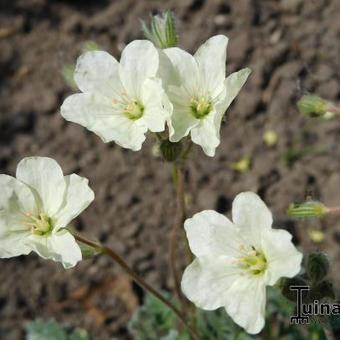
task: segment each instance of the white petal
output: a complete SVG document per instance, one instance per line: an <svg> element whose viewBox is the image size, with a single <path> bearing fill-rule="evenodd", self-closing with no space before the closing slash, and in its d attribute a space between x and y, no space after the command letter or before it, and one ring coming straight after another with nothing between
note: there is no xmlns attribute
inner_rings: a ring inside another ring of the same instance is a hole
<svg viewBox="0 0 340 340"><path fill-rule="evenodd" d="M246 81L251 72L250 68L245 68L241 70L236 72L235 72L228 76L225 80L225 85L227 92L227 96L226 100L224 104L224 111L226 110L235 98Z"/></svg>
<svg viewBox="0 0 340 340"><path fill-rule="evenodd" d="M293 277L298 274L301 268L301 263L303 255L296 249L291 240L293 236L285 230L273 229L268 232L263 234L262 244L262 248L268 263L268 285L274 285L280 277Z"/></svg>
<svg viewBox="0 0 340 340"><path fill-rule="evenodd" d="M176 71L176 75L181 81L182 85L186 90L189 94L193 95L198 94L200 87L200 82L199 71L197 63L194 57L185 51L179 48L175 47L173 48L165 49L164 52L167 55Z"/></svg>
<svg viewBox="0 0 340 340"><path fill-rule="evenodd" d="M171 85L174 86L180 86L181 84L180 78L175 69L171 61L164 51L165 50L158 50L159 56L159 68L157 74L158 78L162 79L162 81L164 88L166 88Z"/></svg>
<svg viewBox="0 0 340 340"><path fill-rule="evenodd" d="M153 132L160 132L165 130L165 124L166 120L170 117L172 111L168 111L171 107L171 106L166 109L163 105L164 101L164 91L162 87L160 79L148 79L143 83L142 94L142 100L144 107L143 119L146 123L147 127Z"/></svg>
<svg viewBox="0 0 340 340"><path fill-rule="evenodd" d="M251 71L248 67L237 72L233 73L225 79L224 85L225 84L224 88L216 98L215 109L217 113L215 116L215 122L216 130L220 132L221 123L226 111L239 92L242 87L246 81Z"/></svg>
<svg viewBox="0 0 340 340"><path fill-rule="evenodd" d="M226 305L227 297L227 291L232 284L239 276L239 270L229 264L227 259L223 257L219 257L212 261L208 261L196 259L185 269L182 279L181 286L183 292L187 298L200 308L207 310L213 310Z"/></svg>
<svg viewBox="0 0 340 340"><path fill-rule="evenodd" d="M0 258L9 258L28 254L31 252L31 248L26 244L27 237L32 234L28 231L18 231L14 232L6 231L2 231L0 234ZM1 221L0 223L0 228L2 228Z"/></svg>
<svg viewBox="0 0 340 340"><path fill-rule="evenodd" d="M29 227L24 224L25 214L30 213L35 214L37 209L35 199L33 194L29 187L11 176L4 175L0 175L0 187L1 191L0 200L0 258L7 258L27 254L31 251L30 248L25 245L25 238L30 234Z"/></svg>
<svg viewBox="0 0 340 340"><path fill-rule="evenodd" d="M222 90L225 77L226 69L226 51L228 42L228 38L223 35L216 35L207 40L197 51L194 56L198 64L200 72L202 82L211 95L214 96Z"/></svg>
<svg viewBox="0 0 340 340"><path fill-rule="evenodd" d="M28 185L30 187L37 193L43 208L43 212L52 217L59 209L63 201L66 186L62 170L58 163L53 159L45 157L29 157L24 159L18 164L16 174L17 179Z"/></svg>
<svg viewBox="0 0 340 340"><path fill-rule="evenodd" d="M234 223L240 230L244 234L244 238L252 242L253 245L261 246L261 239L263 232L270 231L273 220L272 215L270 211L265 204L258 195L252 192L245 192L237 195L233 201L232 210L232 218Z"/></svg>
<svg viewBox="0 0 340 340"><path fill-rule="evenodd" d="M169 137L171 142L177 142L190 133L191 129L199 124L199 120L194 117L191 111L190 106L190 98L188 92L182 87L169 86L167 94L173 106L173 111L169 123Z"/></svg>
<svg viewBox="0 0 340 340"><path fill-rule="evenodd" d="M225 308L230 317L240 326L245 329L248 333L253 334L259 333L262 329L264 327L265 319L266 289L263 280L259 279L255 279L245 276L243 276L236 280L233 284L227 291L227 303L225 304Z"/></svg>
<svg viewBox="0 0 340 340"><path fill-rule="evenodd" d="M193 217L186 220L184 226L191 251L198 257L205 256L214 258L214 257L223 255L224 256L235 254L234 250L236 239L236 231L235 227L227 217L212 210L206 210L194 215Z"/></svg>
<svg viewBox="0 0 340 340"><path fill-rule="evenodd" d="M215 121L215 117L216 113L210 111L209 115L199 121L199 124L193 128L192 127L191 134L191 138L194 143L200 145L207 156L213 157L215 155L215 151L217 147L220 143L220 132L216 128Z"/></svg>
<svg viewBox="0 0 340 340"><path fill-rule="evenodd" d="M32 236L30 241L33 250L40 256L45 259L50 259L56 262L61 262L66 269L73 267L82 259L81 251L79 246L71 233L65 230L63 230L58 232L47 237L41 236Z"/></svg>
<svg viewBox="0 0 340 340"><path fill-rule="evenodd" d="M113 97L116 92L121 93L122 87L118 73L119 65L115 58L105 51L91 51L83 54L78 58L74 76L75 81L82 92L89 93L100 93L109 97Z"/></svg>
<svg viewBox="0 0 340 340"><path fill-rule="evenodd" d="M85 210L94 199L94 192L90 188L88 184L88 179L79 176L75 174L70 175L65 177L66 185L66 189L63 206L54 217L56 221L54 228L57 230L61 228L67 227L68 224L83 211Z"/></svg>
<svg viewBox="0 0 340 340"><path fill-rule="evenodd" d="M121 56L119 73L123 85L131 98L140 99L140 92L144 82L148 78L156 76L159 65L159 58L157 50L151 42L146 40L134 40L125 47Z"/></svg>
<svg viewBox="0 0 340 340"><path fill-rule="evenodd" d="M135 151L139 151L141 149L142 145L146 138L145 135L148 129L144 121L141 119L134 121L122 116L116 116L115 119L115 128L112 132L115 142L122 147Z"/></svg>
<svg viewBox="0 0 340 340"><path fill-rule="evenodd" d="M94 94L75 94L68 97L61 106L61 113L64 118L69 121L80 124L96 134L105 142L109 142L113 140L115 135L113 131L115 125L114 118L119 114L114 109L112 104L108 98Z"/></svg>

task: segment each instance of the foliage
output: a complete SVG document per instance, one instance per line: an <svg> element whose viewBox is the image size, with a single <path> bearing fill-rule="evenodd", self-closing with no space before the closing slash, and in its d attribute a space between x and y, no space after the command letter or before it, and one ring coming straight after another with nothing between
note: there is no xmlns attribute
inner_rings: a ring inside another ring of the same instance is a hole
<svg viewBox="0 0 340 340"><path fill-rule="evenodd" d="M274 287L267 287L266 325L263 331L258 335L249 335L233 322L231 318L227 315L223 308L213 311L204 311L197 308L196 321L197 329L203 340L209 340L213 339L224 340L255 340L264 339L305 340L313 339L320 340L326 339L323 328L325 326L322 321L318 319L312 320L311 325L296 325L290 324L290 318L294 313L295 305L288 300L283 296L278 288ZM147 295L143 304L134 314L128 325L129 332L135 339L142 340L190 340L189 334L184 330L180 332L175 314L152 296ZM330 325L334 332L340 329L340 317L330 317Z"/></svg>
<svg viewBox="0 0 340 340"><path fill-rule="evenodd" d="M28 323L26 327L27 334L26 336L26 340L92 340L86 330L82 329L76 329L70 330L66 328L61 325L56 321L52 319L47 321L38 319Z"/></svg>

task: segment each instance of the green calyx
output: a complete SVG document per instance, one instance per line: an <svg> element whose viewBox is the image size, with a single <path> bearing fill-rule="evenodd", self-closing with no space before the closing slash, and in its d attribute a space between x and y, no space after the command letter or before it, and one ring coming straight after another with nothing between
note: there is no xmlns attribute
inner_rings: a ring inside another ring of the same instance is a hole
<svg viewBox="0 0 340 340"><path fill-rule="evenodd" d="M140 103L138 101L134 100L135 101L131 101L126 107L124 111L125 116L131 120L136 120L140 119L143 115L144 111L144 106Z"/></svg>
<svg viewBox="0 0 340 340"><path fill-rule="evenodd" d="M263 274L266 270L268 266L267 260L262 252L257 250L253 247L251 247L251 250L245 254L245 255L240 258L240 267L252 275L256 275L255 276Z"/></svg>
<svg viewBox="0 0 340 340"><path fill-rule="evenodd" d="M176 30L175 17L172 11L167 11L159 15L151 16L150 21L150 27L143 21L141 22L142 28L144 34L147 39L153 42L156 47L161 49L173 47L177 46L178 42L178 36Z"/></svg>
<svg viewBox="0 0 340 340"><path fill-rule="evenodd" d="M314 118L317 117L322 117L326 115L327 114L327 110L328 104L324 99L318 96L314 95L305 95L299 100L297 104L299 111L307 116Z"/></svg>
<svg viewBox="0 0 340 340"><path fill-rule="evenodd" d="M195 118L200 119L204 118L206 116L210 113L212 109L212 105L210 101L205 98L200 98L202 99L192 99L191 101L190 108L192 113Z"/></svg>
<svg viewBox="0 0 340 340"><path fill-rule="evenodd" d="M299 218L303 218L320 217L326 214L329 210L325 205L320 202L312 201L307 201L309 202L299 203L292 203L288 209L287 213L290 217Z"/></svg>

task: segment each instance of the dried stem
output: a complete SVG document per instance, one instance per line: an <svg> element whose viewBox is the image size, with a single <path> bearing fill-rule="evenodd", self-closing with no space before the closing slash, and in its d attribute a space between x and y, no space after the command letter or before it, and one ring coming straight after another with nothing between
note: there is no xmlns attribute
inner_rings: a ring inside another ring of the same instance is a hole
<svg viewBox="0 0 340 340"><path fill-rule="evenodd" d="M79 235L72 233L76 240L93 248L99 252L107 255L112 258L114 262L118 263L136 283L158 299L174 312L183 325L187 328L193 339L197 340L201 339L197 333L187 322L182 312L167 299L163 296L150 285L131 268L115 251L110 248L101 245L91 241Z"/></svg>

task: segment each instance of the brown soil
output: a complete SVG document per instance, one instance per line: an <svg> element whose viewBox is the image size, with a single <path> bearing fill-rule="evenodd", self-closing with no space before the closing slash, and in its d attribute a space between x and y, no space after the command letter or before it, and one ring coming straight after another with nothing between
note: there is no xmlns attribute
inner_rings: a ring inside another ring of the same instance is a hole
<svg viewBox="0 0 340 340"><path fill-rule="evenodd" d="M306 235L309 228L322 228L326 234L326 241L317 247L330 254L335 271L340 262L340 217L333 216L320 222L300 223L287 219L286 210L290 202L304 199L307 192L331 205L340 204L340 124L338 120L323 122L307 120L297 112L295 102L306 91L315 92L333 101L340 100L340 0L262 0L224 1L220 0L104 1L0 0L0 173L14 174L17 162L26 156L37 155L54 157L62 166L65 173L75 172L89 178L97 199L75 223L78 230L111 246L124 256L135 269L158 288L171 289L172 285L167 264L167 241L174 214L173 193L169 166L151 155L152 138L137 154L113 145L103 144L97 137L80 126L64 121L59 113L62 100L71 92L62 79L60 71L63 64L75 61L85 40L94 40L104 49L117 56L125 43L141 36L138 18L146 18L150 11L172 8L179 19L182 46L193 52L206 38L216 33L226 34L230 39L228 54L228 73L249 65L254 72L230 110L222 130L222 143L214 160L207 157L196 148L189 166L187 185L191 195L191 213L210 208L229 214L232 199L237 193L248 190L257 191L273 210L278 226L289 228L306 250L315 248ZM143 296L108 258L101 257L83 262L74 269L65 271L60 265L31 256L1 261L0 281L0 339L22 339L25 321L39 317L44 318L54 317L65 324L85 328L97 339L108 339L113 336L127 340L125 324ZM299 159L289 168L283 161L283 155L291 148L300 149L307 146L319 151ZM230 164L246 155L251 155L253 165L250 173L240 174L230 169ZM265 129L274 129L279 135L278 145L272 149L264 145L262 138ZM335 272L336 284L340 289L340 275Z"/></svg>

